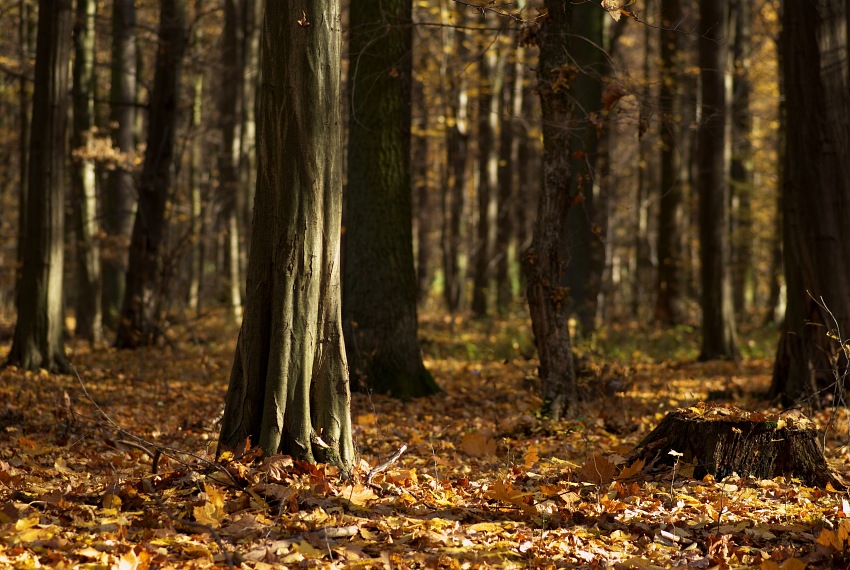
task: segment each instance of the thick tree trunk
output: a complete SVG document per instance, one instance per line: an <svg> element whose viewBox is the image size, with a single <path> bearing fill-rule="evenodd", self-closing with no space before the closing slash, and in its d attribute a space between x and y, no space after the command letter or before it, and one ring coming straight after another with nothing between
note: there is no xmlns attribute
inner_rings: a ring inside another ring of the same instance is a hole
<svg viewBox="0 0 850 570"><path fill-rule="evenodd" d="M31 28L36 20L32 16L33 11L30 0L19 0L19 58L22 68L18 86L19 155L18 222L17 264L15 278L16 305L20 302L17 296L22 290L20 283L24 252L23 245L26 241L26 223L29 168L31 107L32 107L32 82L29 75L30 69L29 64L33 50L33 32Z"/></svg>
<svg viewBox="0 0 850 570"><path fill-rule="evenodd" d="M116 339L117 348L131 348L154 344L161 335L161 305L168 286L164 275L163 242L167 225L167 205L170 195L179 107L179 89L185 45L185 0L160 0L160 34L148 124L147 143L139 187L139 198L131 242L125 294Z"/></svg>
<svg viewBox="0 0 850 570"><path fill-rule="evenodd" d="M417 333L416 281L412 237L412 191L410 165L411 135L412 43L411 0L384 0L380 3L359 3L352 5L350 42L353 59L349 69L350 108L348 158L348 195L346 201L346 232L343 289L343 317L347 354L354 386L405 398L428 395L440 390L423 364Z"/></svg>
<svg viewBox="0 0 850 570"><path fill-rule="evenodd" d="M538 86L542 111L543 149L543 183L532 242L522 259L527 282L527 294L536 346L538 350L542 397L548 413L555 419L576 414L578 408L576 378L567 319L569 295L562 283L565 261L562 257L566 236L566 220L571 203L570 190L572 174L570 160L571 140L569 127L573 120L573 100L569 80L564 71L571 61L569 57L571 4L553 0L546 0L548 12L539 32L540 58L538 69Z"/></svg>
<svg viewBox="0 0 850 570"><path fill-rule="evenodd" d="M659 97L660 122L659 131L661 146L661 182L658 221L658 266L654 319L663 325L672 326L678 322L681 287L682 258L681 245L681 219L682 185L684 181L680 179L677 161L684 160L676 113L676 103L679 97L678 76L681 64L679 41L680 33L676 28L682 17L680 0L663 0L661 5L662 15L662 27L660 31L661 59Z"/></svg>
<svg viewBox="0 0 850 570"><path fill-rule="evenodd" d="M34 92L29 158L28 187L24 220L25 241L21 244L22 265L16 293L17 323L7 363L31 370L42 368L55 372L66 372L71 369L64 352L63 339L64 322L63 311L64 217L65 162L67 155L66 140L70 81L69 74L72 28L72 0L40 0L39 5Z"/></svg>
<svg viewBox="0 0 850 570"><path fill-rule="evenodd" d="M94 160L90 156L89 143L94 125L94 64L96 0L77 0L74 34L73 99L72 162L71 177L73 204L73 217L77 239L76 243L77 265L76 270L77 284L75 314L76 320L75 336L92 342L102 342L103 336L101 302L102 285L97 210L96 177Z"/></svg>
<svg viewBox="0 0 850 570"><path fill-rule="evenodd" d="M242 124L241 129L241 158L239 166L239 177L242 190L238 195L240 216L241 237L243 242L240 264L244 269L245 261L250 244L251 226L254 204L254 194L257 174L256 143L256 117L257 89L260 79L260 35L262 24L264 0L240 0L240 13L242 14L243 70L241 105Z"/></svg>
<svg viewBox="0 0 850 570"><path fill-rule="evenodd" d="M598 134L601 127L602 95L603 80L607 73L606 55L603 50L603 19L609 16L589 3L573 7L571 24L574 35L571 39L569 52L572 63L578 71L570 86L575 102L576 113L575 124L571 129L572 175L570 190L571 196L580 196L568 213L566 247L562 258L567 261L563 283L569 290L572 311L577 316L581 335L589 335L594 331L597 299L601 284L601 275L604 263L604 248L602 231L596 220L597 212L594 206L595 192L598 188Z"/></svg>
<svg viewBox="0 0 850 570"><path fill-rule="evenodd" d="M242 281L240 267L241 250L239 243L238 205L241 188L239 174L239 165L242 154L241 117L239 111L241 107L245 69L242 49L240 17L238 0L225 0L222 62L224 66L223 79L220 88L220 116L222 132L222 153L219 160L220 182L218 199L220 207L220 222L223 227L227 281L226 285L227 299L234 319L238 321L242 315L242 301L241 297Z"/></svg>
<svg viewBox="0 0 850 570"><path fill-rule="evenodd" d="M825 487L828 483L837 489L844 489L844 483L829 469L818 442L818 434L813 423L796 410L770 416L762 413L749 413L733 407L719 407L702 403L695 407L668 413L655 429L640 442L630 456L636 460L643 460L647 464L676 466L680 473L684 472L700 480L708 473L718 479L734 474L762 479L772 479L779 476L799 478L807 485Z"/></svg>
<svg viewBox="0 0 850 570"><path fill-rule="evenodd" d="M846 175L846 158L850 149L850 105L847 98L846 39L845 29L846 3L824 1L805 4L787 3L783 10L782 62L786 97L786 147L783 164L783 236L787 301L785 321L777 355L772 390L788 404L808 399L811 404L818 405L826 398L837 404L846 405L844 378L848 366L845 352L836 340L846 343L850 329L850 274L846 266L850 253L850 242L846 238L846 221L850 215L850 179Z"/></svg>
<svg viewBox="0 0 850 570"><path fill-rule="evenodd" d="M297 0L266 3L262 61L264 81L260 91L258 145L258 174L252 242L248 265L245 313L234 360L219 443L219 451L245 449L246 440L261 447L265 454L284 453L307 460L318 460L338 465L344 474L350 472L355 461L349 410L350 398L340 312L339 241L342 185L341 172L340 63L340 10L338 0Z"/></svg>
<svg viewBox="0 0 850 570"><path fill-rule="evenodd" d="M698 152L697 161L698 175L701 279L702 337L701 360L733 359L738 356L736 327L732 296L729 261L729 233L728 186L725 180L726 166L725 154L726 128L726 91L724 73L726 60L723 40L726 34L724 3L720 0L708 0L700 3L700 18L705 34L699 38L699 62L701 77L701 116L698 134Z"/></svg>
<svg viewBox="0 0 850 570"><path fill-rule="evenodd" d="M121 304L124 297L128 252L137 200L132 165L135 151L136 95L137 62L134 0L115 0L113 4L110 109L110 120L113 146L121 155L109 174L102 200L103 227L106 238L101 250L103 286L102 309L104 323L112 327L117 327Z"/></svg>

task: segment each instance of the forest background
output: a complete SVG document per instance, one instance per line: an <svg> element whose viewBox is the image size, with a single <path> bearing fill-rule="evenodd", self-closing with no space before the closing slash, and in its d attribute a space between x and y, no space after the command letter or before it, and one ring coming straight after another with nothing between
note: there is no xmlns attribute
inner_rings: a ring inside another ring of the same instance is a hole
<svg viewBox="0 0 850 570"><path fill-rule="evenodd" d="M801 565L845 557L847 505L836 492L811 489L794 480L688 480L679 473L649 474L623 457L669 409L711 398L765 411L800 405L828 432L824 445L832 462L846 461L844 414L822 405L844 403L844 325L850 314L840 230L848 195L838 149L846 145L847 9L843 3L643 2L623 7L611 2L485 4L445 1L342 7L342 95L338 101L350 143L339 159L347 178L343 216L342 315L353 386L352 429L360 458L353 481L340 480L333 466L314 467L280 455L261 463L241 454L217 464L213 441L246 294L257 176L263 4L244 0L17 2L0 4L0 129L6 133L0 146L0 314L12 366L1 372L8 403L3 414L4 562L164 565L311 563L420 564L622 564L632 568L681 560L694 564ZM535 309L548 302L569 327L565 357L537 364L542 338ZM558 284L532 271L546 228L557 228ZM554 147L566 160L556 185L565 201L556 225L543 224ZM567 58L545 67L555 21L567 31ZM372 149L384 116L402 126L400 134L387 127L389 161ZM43 49L71 72L38 74L37 51ZM399 31L411 35L380 58L373 48ZM547 288L544 300L524 297L530 280ZM45 273L26 281L28 254ZM565 365L567 384L546 375ZM299 27L317 26L304 9Z"/></svg>

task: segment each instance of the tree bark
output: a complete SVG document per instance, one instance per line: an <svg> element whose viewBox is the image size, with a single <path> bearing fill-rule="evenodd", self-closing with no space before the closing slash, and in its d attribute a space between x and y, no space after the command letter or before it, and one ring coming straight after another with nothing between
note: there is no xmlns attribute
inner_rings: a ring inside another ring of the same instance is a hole
<svg viewBox="0 0 850 570"><path fill-rule="evenodd" d="M596 219L598 214L594 206L594 194L597 189L598 141L601 122L603 78L607 75L606 55L603 50L603 25L606 12L588 4L573 7L571 24L574 35L571 39L569 51L576 75L569 88L576 99L575 126L571 127L572 174L570 194L579 198L575 200L575 207L568 210L566 248L563 256L567 261L562 284L569 289L571 310L578 317L580 335L589 335L594 331L597 301L604 262L604 247L601 229Z"/></svg>
<svg viewBox="0 0 850 570"><path fill-rule="evenodd" d="M555 419L576 414L578 410L576 377L568 325L568 291L561 285L565 262L562 257L566 236L566 220L571 203L570 190L572 174L570 160L571 141L569 126L573 123L573 100L569 76L565 71L570 63L569 53L572 5L558 0L546 0L548 14L542 23L538 37L540 52L538 71L538 88L542 110L543 154L542 174L543 180L532 242L522 259L527 282L527 295L533 330L540 363L538 372L541 380L541 395L548 413Z"/></svg>
<svg viewBox="0 0 850 570"><path fill-rule="evenodd" d="M167 290L162 247L167 225L167 206L171 191L172 168L175 156L175 145L179 108L179 90L185 46L185 0L160 0L160 29L153 88L151 95L145 156L140 178L138 207L133 228L124 299L115 342L117 348L131 348L155 344L161 336L161 305Z"/></svg>
<svg viewBox="0 0 850 570"><path fill-rule="evenodd" d="M25 226L21 248L22 264L16 297L17 322L7 363L29 370L47 369L52 372L69 372L70 366L64 353L63 338L64 198L67 146L66 140L70 86L69 70L72 30L72 0L40 0L37 32L34 92L29 155L29 171L25 216L21 221Z"/></svg>
<svg viewBox="0 0 850 570"><path fill-rule="evenodd" d="M343 288L343 317L347 354L354 387L405 398L429 395L440 390L424 366L417 334L416 278L413 257L412 224L412 189L410 165L411 136L412 42L412 4L410 0L384 0L379 3L360 2L351 5L350 44L352 60L349 70L350 107L348 157L348 194L346 200L346 231Z"/></svg>
<svg viewBox="0 0 850 570"><path fill-rule="evenodd" d="M724 44L726 33L725 3L720 0L708 0L700 3L700 21L705 32L699 39L699 62L701 82L701 117L698 134L698 147L697 166L698 170L701 279L702 337L701 360L733 359L738 357L737 337L731 287L729 260L729 234L728 187L725 181L726 165L725 157L727 100L724 73L726 62Z"/></svg>
<svg viewBox="0 0 850 570"><path fill-rule="evenodd" d="M642 440L630 455L636 460L643 460L647 464L666 465L690 472L695 479L702 479L707 473L719 480L734 473L759 479L772 479L779 476L800 478L806 485L824 487L830 483L835 489L844 489L844 483L829 469L818 442L818 434L813 423L795 409L772 417L762 413L749 413L733 407L718 407L701 403L697 406L668 413L655 429Z"/></svg>
<svg viewBox="0 0 850 570"><path fill-rule="evenodd" d="M844 374L847 369L847 357L838 342L845 343L850 326L850 276L845 266L850 256L850 243L846 238L845 222L850 212L850 179L846 175L846 157L850 149L850 105L847 98L846 39L844 28L847 8L844 3L822 1L804 4L786 3L783 9L783 33L781 41L781 55L786 96L786 148L783 161L783 237L787 294L786 316L777 354L772 389L787 404L804 400L816 406L827 400L846 406Z"/></svg>
<svg viewBox="0 0 850 570"><path fill-rule="evenodd" d="M73 95L73 127L71 139L72 151L71 188L73 200L73 217L77 239L76 244L77 264L76 268L77 284L75 312L76 322L75 336L93 342L102 342L103 336L101 302L102 287L97 208L95 161L89 156L89 147L94 125L94 61L96 4L95 0L77 0L74 34Z"/></svg>
<svg viewBox="0 0 850 570"><path fill-rule="evenodd" d="M192 81L193 92L190 130L194 137L190 153L189 168L190 220L191 244L189 254L189 284L187 298L187 306L198 315L201 307L201 287L203 282L205 245L203 231L204 223L202 187L204 146L200 133L202 127L203 107L204 73L202 69L196 69ZM198 46L203 36L203 26L195 25L193 32L193 45ZM203 7L203 0L195 0L195 14L201 13Z"/></svg>
<svg viewBox="0 0 850 570"><path fill-rule="evenodd" d="M680 33L676 28L682 17L680 0L663 0L661 5L662 17L662 26L660 31L661 59L659 97L659 108L661 116L659 131L661 146L661 173L658 221L658 267L654 318L660 324L671 326L679 322L679 307L681 291L682 253L681 248L681 225L682 181L679 176L680 171L676 162L684 160L676 112L676 103L679 97L678 75L681 64L679 40Z"/></svg>
<svg viewBox="0 0 850 570"><path fill-rule="evenodd" d="M252 242L248 263L246 307L227 394L218 451L245 449L248 440L268 454L284 453L306 460L318 460L338 465L344 474L350 473L355 461L350 419L348 373L342 334L340 309L339 248L342 181L340 95L340 9L338 0L297 0L266 3L263 33L262 82L258 112L258 172Z"/></svg>
<svg viewBox="0 0 850 570"><path fill-rule="evenodd" d="M132 164L135 153L136 93L137 61L135 25L135 0L115 0L113 4L110 109L110 123L112 127L112 142L119 155L113 168L109 173L102 201L103 227L106 238L101 250L103 287L102 298L102 308L104 324L116 328L125 289L128 251L137 201Z"/></svg>

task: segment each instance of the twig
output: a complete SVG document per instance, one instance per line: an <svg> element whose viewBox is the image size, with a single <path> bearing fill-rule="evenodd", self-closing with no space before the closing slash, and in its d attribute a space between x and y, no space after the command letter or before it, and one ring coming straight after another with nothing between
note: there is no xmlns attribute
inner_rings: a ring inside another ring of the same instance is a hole
<svg viewBox="0 0 850 570"><path fill-rule="evenodd" d="M392 455L389 459L370 470L366 478L366 483L370 484L375 475L386 470L400 458L402 454L406 451L408 446L405 443L401 448Z"/></svg>
<svg viewBox="0 0 850 570"><path fill-rule="evenodd" d="M159 497L148 479L143 479L143 483L145 490L154 500L163 512L173 521L193 531L199 531L210 534L214 538L225 557L228 567L232 570L234 569L234 563L229 551L225 548L223 540L217 531L210 526L198 522L185 520L175 516Z"/></svg>

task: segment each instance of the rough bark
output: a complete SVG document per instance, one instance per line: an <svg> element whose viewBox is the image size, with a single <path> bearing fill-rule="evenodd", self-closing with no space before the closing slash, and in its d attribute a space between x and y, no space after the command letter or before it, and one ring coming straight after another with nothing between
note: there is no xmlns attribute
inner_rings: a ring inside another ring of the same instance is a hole
<svg viewBox="0 0 850 570"><path fill-rule="evenodd" d="M106 187L102 199L103 229L106 237L101 251L103 284L102 305L104 324L116 328L124 294L128 252L136 206L136 192L133 173L131 169L132 159L135 153L136 87L137 62L134 0L115 0L113 4L110 109L110 123L112 127L112 143L119 156L108 176Z"/></svg>
<svg viewBox="0 0 850 570"><path fill-rule="evenodd" d="M283 453L307 460L317 460L338 465L344 474L351 472L355 457L350 423L348 373L341 328L339 255L342 184L341 174L340 59L340 9L338 0L297 0L266 3L263 36L262 75L258 113L258 172L252 242L248 263L245 311L231 374L218 451L245 449L246 440L261 447L265 454Z"/></svg>
<svg viewBox="0 0 850 570"><path fill-rule="evenodd" d="M523 255L523 267L527 283L527 296L539 361L539 376L541 380L541 395L548 413L554 418L574 415L578 410L576 377L568 325L568 290L561 286L565 262L562 257L566 235L566 219L571 204L570 195L571 176L570 151L572 143L568 128L573 120L573 100L568 72L572 4L551 0L546 0L548 13L541 26L538 38L540 49L538 72L538 87L542 112L543 149L542 176L543 180L532 242Z"/></svg>
<svg viewBox="0 0 850 570"><path fill-rule="evenodd" d="M405 398L429 395L440 390L423 364L417 333L416 278L413 258L411 169L412 5L410 0L384 0L380 3L359 2L351 6L350 43L352 63L349 67L350 102L344 278L343 283L343 317L347 354L354 387Z"/></svg>
<svg viewBox="0 0 850 570"><path fill-rule="evenodd" d="M65 161L68 153L66 141L70 87L69 69L72 31L72 0L40 0L37 31L35 77L33 94L28 183L25 216L21 222L24 226L23 241L20 245L22 265L16 293L17 322L7 363L31 370L42 368L55 372L67 372L71 368L64 353L63 338L64 323L63 314L64 219Z"/></svg>
<svg viewBox="0 0 850 570"><path fill-rule="evenodd" d="M733 359L738 356L737 337L731 287L729 239L728 185L725 180L726 166L725 154L727 101L724 73L726 60L725 55L726 17L724 13L725 2L718 0L708 0L700 3L700 22L706 31L699 39L699 62L701 82L701 118L698 131L698 149L697 158L699 197L699 218L701 281L702 335L701 360Z"/></svg>
<svg viewBox="0 0 850 570"><path fill-rule="evenodd" d="M818 434L812 422L795 409L772 417L762 413L749 413L733 407L718 407L701 404L697 407L669 412L655 429L642 440L630 455L634 460L644 460L647 465L667 465L692 474L693 478L700 479L709 474L718 479L734 474L762 479L770 479L780 476L799 478L807 485L825 487L828 483L837 489L844 489L844 483L829 469L818 442Z"/></svg>
<svg viewBox="0 0 850 570"><path fill-rule="evenodd" d="M846 406L844 374L847 369L847 358L835 338L846 343L850 322L850 273L845 269L850 253L850 242L846 238L846 221L850 215L850 179L846 175L846 157L850 149L850 105L847 97L846 36L844 27L847 7L844 3L820 1L806 4L786 3L783 9L783 31L781 46L786 102L786 147L783 163L783 236L787 298L786 316L777 354L772 391L787 403L808 399L815 406L827 400Z"/></svg>
<svg viewBox="0 0 850 570"><path fill-rule="evenodd" d="M96 2L92 0L77 0L74 30L73 105L71 189L74 227L76 238L76 274L77 288L75 295L76 336L92 342L101 342L103 338L101 299L102 290L100 252L98 239L99 227L97 212L96 177L94 160L89 156L89 146L94 124L94 63Z"/></svg>
<svg viewBox="0 0 850 570"><path fill-rule="evenodd" d="M681 209L683 180L679 178L680 170L676 162L684 160L676 112L676 103L679 97L678 76L681 63L679 41L680 33L676 28L682 17L680 0L662 0L662 26L660 31L661 57L659 96L659 107L660 115L659 134L661 146L660 185L658 220L658 267L654 316L655 320L661 324L669 326L676 324L679 319L679 306L681 291L682 254L681 249Z"/></svg>
<svg viewBox="0 0 850 570"><path fill-rule="evenodd" d="M146 150L139 185L139 196L130 248L125 292L115 343L117 348L131 348L155 344L161 336L161 307L167 288L164 269L163 246L167 225L167 204L170 196L179 108L179 90L185 46L185 0L161 0L159 42L155 67L154 82L150 100Z"/></svg>

